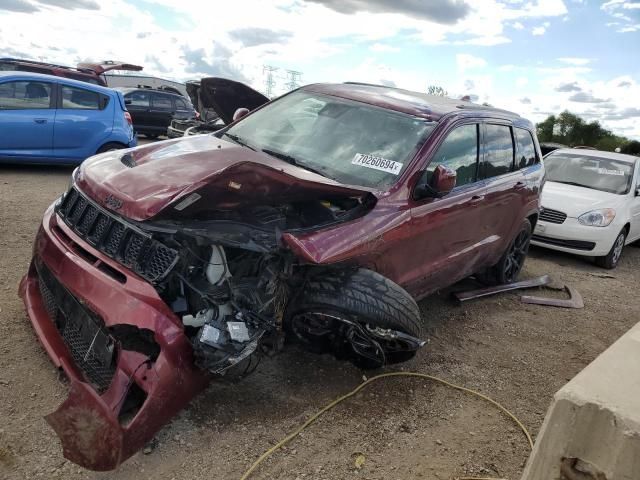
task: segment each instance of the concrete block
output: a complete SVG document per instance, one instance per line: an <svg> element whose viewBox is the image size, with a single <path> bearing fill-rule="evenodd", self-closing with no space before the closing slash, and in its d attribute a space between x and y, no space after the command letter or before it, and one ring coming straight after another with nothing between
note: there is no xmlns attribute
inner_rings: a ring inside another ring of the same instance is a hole
<svg viewBox="0 0 640 480"><path fill-rule="evenodd" d="M556 394L535 443L533 451L523 473L522 480L640 480L640 323L638 323L561 389ZM564 460L565 465L561 474L561 465Z"/></svg>

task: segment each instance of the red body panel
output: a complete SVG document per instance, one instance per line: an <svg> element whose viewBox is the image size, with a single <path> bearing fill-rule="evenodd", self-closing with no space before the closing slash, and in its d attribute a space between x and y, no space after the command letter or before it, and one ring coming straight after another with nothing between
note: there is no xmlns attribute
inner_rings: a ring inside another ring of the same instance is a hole
<svg viewBox="0 0 640 480"><path fill-rule="evenodd" d="M193 365L192 348L181 327L181 322L160 298L152 286L84 243L83 247L100 260L121 272L126 278L126 283L121 283L96 268L74 252L64 236L75 241L82 242L63 222L58 223L50 207L35 241L34 253L66 288L101 316L107 326L118 324L129 324L152 330L162 352L149 370L146 366L139 368L145 357L137 352L122 350L118 352L117 369L110 387L101 396L87 383L75 364L68 349L45 309L38 286L38 277L33 264L20 286L20 293L25 303L29 317L39 338L55 365L63 369L72 384L70 395L58 410L46 418L61 439L66 457L86 468L94 470L111 470L145 445L162 426L208 384L209 378ZM118 419L122 398L126 395L130 381L134 381L147 395L147 399L132 420L122 426Z"/></svg>
<svg viewBox="0 0 640 480"><path fill-rule="evenodd" d="M112 205L106 201L107 196L115 197L122 202L122 207L116 210L118 214L134 220L143 221L155 216L171 204L193 192L198 192L204 199L199 203L211 208L227 209L255 203L267 204L332 196L360 196L369 190L362 187L352 187L341 184L267 155L209 135L203 135L154 144L130 152L136 165L133 169L114 159L120 156L117 152L95 157L84 162L76 179L79 188L107 209L112 209Z"/></svg>

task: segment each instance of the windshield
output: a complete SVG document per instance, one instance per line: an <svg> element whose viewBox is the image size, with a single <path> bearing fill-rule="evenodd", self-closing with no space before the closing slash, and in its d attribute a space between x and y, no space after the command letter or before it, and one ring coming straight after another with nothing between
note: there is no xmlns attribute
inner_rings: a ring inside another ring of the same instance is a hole
<svg viewBox="0 0 640 480"><path fill-rule="evenodd" d="M343 183L381 189L393 184L425 141L435 124L416 117L344 99L300 91L285 96L242 120L225 132L226 137L255 150L261 151Z"/></svg>
<svg viewBox="0 0 640 480"><path fill-rule="evenodd" d="M633 163L598 157L575 154L558 153L547 156L544 161L547 179L554 182L569 184L621 195L628 193L633 175Z"/></svg>

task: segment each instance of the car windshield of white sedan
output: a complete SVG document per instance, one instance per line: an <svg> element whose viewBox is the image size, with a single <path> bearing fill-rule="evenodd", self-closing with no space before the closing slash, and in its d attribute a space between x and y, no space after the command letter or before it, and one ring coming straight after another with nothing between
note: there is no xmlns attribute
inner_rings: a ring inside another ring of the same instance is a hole
<svg viewBox="0 0 640 480"><path fill-rule="evenodd" d="M544 162L548 181L578 186L621 195L628 193L633 175L633 163L606 158L574 154L559 153L550 155L545 158Z"/></svg>
<svg viewBox="0 0 640 480"><path fill-rule="evenodd" d="M224 133L223 138L228 139L343 183L381 189L392 185L406 168L418 149L422 146L435 124L416 117L361 103L335 97L299 91L286 96L243 119Z"/></svg>

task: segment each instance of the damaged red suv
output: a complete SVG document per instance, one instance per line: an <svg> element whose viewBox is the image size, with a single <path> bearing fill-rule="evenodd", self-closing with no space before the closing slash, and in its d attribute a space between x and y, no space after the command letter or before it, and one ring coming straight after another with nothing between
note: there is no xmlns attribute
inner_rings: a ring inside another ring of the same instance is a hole
<svg viewBox="0 0 640 480"><path fill-rule="evenodd" d="M71 380L69 398L47 419L60 437L66 458L92 470L112 470L136 451L215 377L252 368L258 355L280 350L289 338L314 351L329 352L368 369L409 360L424 343L417 299L471 275L492 283L513 282L521 270L538 213L544 171L533 125L515 114L466 102L385 87L359 84L320 84L303 87L260 107L217 132L101 154L86 161L74 172L70 189L48 209L36 238L32 264L20 287L29 317L47 353ZM219 116L231 118L246 96L246 86L220 78L202 82L221 111Z"/></svg>

